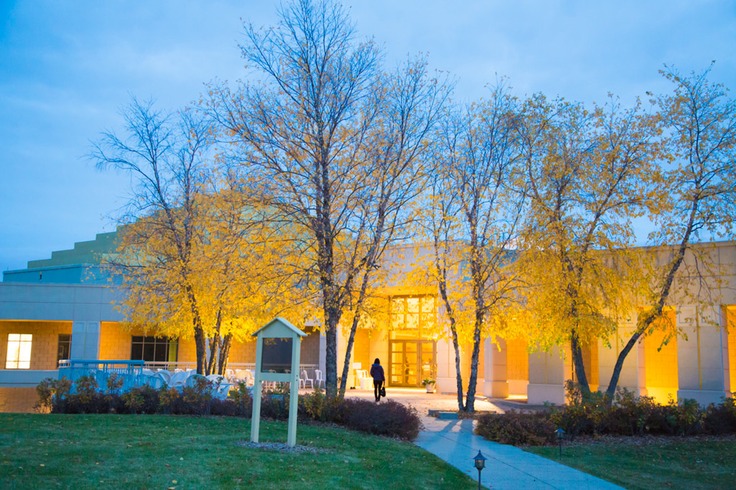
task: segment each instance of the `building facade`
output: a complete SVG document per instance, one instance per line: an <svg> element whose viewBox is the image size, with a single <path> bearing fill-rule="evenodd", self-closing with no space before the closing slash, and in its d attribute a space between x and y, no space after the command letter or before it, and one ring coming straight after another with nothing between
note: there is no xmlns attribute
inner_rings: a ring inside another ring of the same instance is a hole
<svg viewBox="0 0 736 490"><path fill-rule="evenodd" d="M5 272L0 288L0 412L31 411L36 401L35 387L46 377L57 377L59 359L109 360L144 360L152 367L194 367L196 358L193 340L158 338L141 331L129 331L120 324L123 319L113 305L123 292L99 272L98 257L114 248L114 233L98 235L95 241L77 243L72 250L53 252L51 259L29 262L27 269ZM666 404L667 400L694 399L703 404L718 402L736 389L736 332L731 328L736 322L736 242L703 245L719 273L707 278L715 292L708 305L692 303L687 294L675 299L665 313L683 335L664 343L662 335L655 333L641 339L625 361L618 385ZM405 285L386 289L386 311L377 325L357 329L348 386L368 389L360 383L360 372L369 368L375 358L380 358L386 369L388 386L419 387L424 379L436 379L438 392L455 393L455 355L450 338L437 327L442 310L439 299L430 289ZM547 352L534 352L524 340L484 339L481 349L477 393L488 397L527 400L529 404L565 403L564 381L572 378L572 360L563 346ZM605 390L623 341L635 326L635 314L630 322L621 327L618 335L585 350L585 361L591 388ZM302 364L324 370L325 341L318 331L297 325L309 333L302 345ZM230 365L248 367L255 363L255 341L234 344L230 353ZM402 254L389 254L385 267L401 275L405 265ZM344 335L338 338L338 360L345 359L347 341ZM463 380L468 380L469 362L462 364ZM463 346L465 357L469 359L469 346Z"/></svg>

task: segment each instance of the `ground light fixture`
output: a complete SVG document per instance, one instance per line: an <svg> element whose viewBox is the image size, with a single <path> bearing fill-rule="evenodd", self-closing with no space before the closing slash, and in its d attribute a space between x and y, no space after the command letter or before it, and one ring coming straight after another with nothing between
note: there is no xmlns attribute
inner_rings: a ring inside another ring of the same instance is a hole
<svg viewBox="0 0 736 490"><path fill-rule="evenodd" d="M475 467L478 471L478 489L481 490L481 472L485 467L485 463L487 458L483 456L480 450L479 450L477 455L474 457L474 461Z"/></svg>
<svg viewBox="0 0 736 490"><path fill-rule="evenodd" d="M563 456L562 455L561 448L562 450L562 443L565 436L565 430L561 428L557 428L555 431L556 438L558 443L559 451L559 457Z"/></svg>

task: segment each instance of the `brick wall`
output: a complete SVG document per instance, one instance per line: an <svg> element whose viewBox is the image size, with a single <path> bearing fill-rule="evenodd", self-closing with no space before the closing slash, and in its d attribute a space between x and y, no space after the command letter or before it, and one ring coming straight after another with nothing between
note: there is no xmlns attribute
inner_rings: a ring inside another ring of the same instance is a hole
<svg viewBox="0 0 736 490"><path fill-rule="evenodd" d="M39 399L35 388L6 388L0 387L0 411L5 413L12 412L29 413L34 411L33 407Z"/></svg>
<svg viewBox="0 0 736 490"><path fill-rule="evenodd" d="M103 360L119 360L130 359L131 351L131 335L142 335L142 333L136 332L134 333L117 323L113 322L101 322L99 358Z"/></svg>

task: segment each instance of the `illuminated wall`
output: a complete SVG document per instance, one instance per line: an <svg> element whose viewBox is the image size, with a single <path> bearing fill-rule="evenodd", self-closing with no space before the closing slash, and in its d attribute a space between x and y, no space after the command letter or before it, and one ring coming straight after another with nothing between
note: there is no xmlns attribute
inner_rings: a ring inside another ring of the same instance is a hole
<svg viewBox="0 0 736 490"><path fill-rule="evenodd" d="M729 385L729 391L732 393L736 392L736 306L730 306L725 308L725 316L728 342L727 344L729 376L730 380Z"/></svg>
<svg viewBox="0 0 736 490"><path fill-rule="evenodd" d="M665 334L661 328L665 328L665 322L670 323L666 328L670 329L675 325L676 317L674 309L667 309L664 313L664 318L655 321L655 331L644 338L645 372L645 384L647 395L653 397L658 403L667 403L670 397L677 401L678 381L678 363L677 340L674 336L664 345Z"/></svg>
<svg viewBox="0 0 736 490"><path fill-rule="evenodd" d="M525 340L519 339L511 339L505 341L506 347L506 351L508 387L508 396L527 396L527 387L529 379L529 363L528 344Z"/></svg>

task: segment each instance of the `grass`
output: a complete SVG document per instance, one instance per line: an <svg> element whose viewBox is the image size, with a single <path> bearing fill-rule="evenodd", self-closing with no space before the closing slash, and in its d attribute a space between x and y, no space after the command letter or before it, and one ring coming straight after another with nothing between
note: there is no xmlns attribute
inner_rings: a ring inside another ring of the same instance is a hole
<svg viewBox="0 0 736 490"><path fill-rule="evenodd" d="M529 447L525 450L565 464L630 489L649 489L656 488L679 489L711 489L732 488L736 479L736 437L696 437L690 438L660 437L630 438L622 437L564 444L562 450L562 458L558 456L558 447Z"/></svg>
<svg viewBox="0 0 736 490"><path fill-rule="evenodd" d="M477 484L461 472L413 444L327 426L300 424L297 431L297 446L301 451L290 451L247 446L250 434L250 421L242 418L165 416L0 414L0 489L70 488L79 489L124 488L128 489L267 488L292 489L302 488L341 489L433 488L472 489ZM286 423L261 420L260 442L286 443Z"/></svg>

